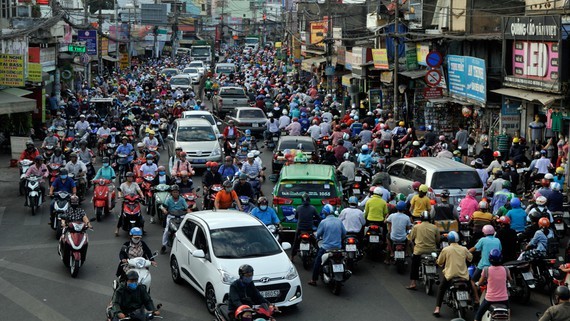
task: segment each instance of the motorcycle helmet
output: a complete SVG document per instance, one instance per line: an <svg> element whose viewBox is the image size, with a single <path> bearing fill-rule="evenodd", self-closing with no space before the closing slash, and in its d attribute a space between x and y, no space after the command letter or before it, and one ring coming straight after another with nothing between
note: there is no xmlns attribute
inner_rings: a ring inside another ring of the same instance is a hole
<svg viewBox="0 0 570 321"><path fill-rule="evenodd" d="M444 135L440 135L439 137L439 141L445 141L445 136Z"/></svg>
<svg viewBox="0 0 570 321"><path fill-rule="evenodd" d="M500 157L501 157L501 153L499 151L495 151L494 153L493 151L493 157L497 157L495 158Z"/></svg>
<svg viewBox="0 0 570 321"><path fill-rule="evenodd" d="M399 211L404 211L406 208L407 207L405 201L398 201L398 203L396 205L396 210Z"/></svg>
<svg viewBox="0 0 570 321"><path fill-rule="evenodd" d="M500 265L502 261L502 255L500 250L495 248L496 249L492 249L489 253L489 262L494 266Z"/></svg>
<svg viewBox="0 0 570 321"><path fill-rule="evenodd" d="M550 226L550 222L548 218L544 217L543 217L538 220L538 226L541 228L549 228Z"/></svg>
<svg viewBox="0 0 570 321"><path fill-rule="evenodd" d="M180 151L179 157L184 158L187 156L187 153L183 151L181 153Z"/></svg>
<svg viewBox="0 0 570 321"><path fill-rule="evenodd" d="M520 141L518 137L514 137L516 138L513 138L512 143L514 144L518 144Z"/></svg>
<svg viewBox="0 0 570 321"><path fill-rule="evenodd" d="M333 206L329 204L325 204L322 209L321 214L324 214L324 216L327 216L333 213L334 213L334 208Z"/></svg>
<svg viewBox="0 0 570 321"><path fill-rule="evenodd" d="M37 161L42 162L44 160L43 156L39 155L35 157L34 160Z"/></svg>
<svg viewBox="0 0 570 321"><path fill-rule="evenodd" d="M547 153L546 150L541 150L540 152L541 156L544 155L548 154Z"/></svg>
<svg viewBox="0 0 570 321"><path fill-rule="evenodd" d="M509 181L504 181L502 185L502 188L505 189L510 189L511 187L511 182Z"/></svg>
<svg viewBox="0 0 570 321"><path fill-rule="evenodd" d="M515 198L511 199L510 203L512 208L520 208L521 206L521 202L519 198Z"/></svg>
<svg viewBox="0 0 570 321"><path fill-rule="evenodd" d="M351 153L347 152L343 154L343 159L345 160L349 160L350 158L350 154Z"/></svg>
<svg viewBox="0 0 570 321"><path fill-rule="evenodd" d="M246 137L247 136L251 136L251 130L247 129L245 132Z"/></svg>
<svg viewBox="0 0 570 321"><path fill-rule="evenodd" d="M234 314L235 319L238 320L242 320L242 316L246 313L253 313L254 311L250 306L246 305L240 305L236 310Z"/></svg>
<svg viewBox="0 0 570 321"><path fill-rule="evenodd" d="M485 225L484 227L483 225L482 231L485 236L491 235L495 234L495 230L493 226L491 225Z"/></svg>
<svg viewBox="0 0 570 321"><path fill-rule="evenodd" d="M348 201L349 205L357 205L358 203L358 198L356 196L353 196L349 197Z"/></svg>
<svg viewBox="0 0 570 321"><path fill-rule="evenodd" d="M349 140L350 137L348 133L344 133L342 137L343 140Z"/></svg>
<svg viewBox="0 0 570 321"><path fill-rule="evenodd" d="M420 215L421 222L422 221L429 221L431 219L430 214L428 211L423 211Z"/></svg>
<svg viewBox="0 0 570 321"><path fill-rule="evenodd" d="M398 124L398 126L402 127L405 126L405 122L404 121L400 121Z"/></svg>
<svg viewBox="0 0 570 321"><path fill-rule="evenodd" d="M479 207L479 209L488 209L488 203L485 201L480 201L478 205Z"/></svg>
<svg viewBox="0 0 570 321"><path fill-rule="evenodd" d="M556 170L556 174L564 174L564 168L562 167L557 167Z"/></svg>
<svg viewBox="0 0 570 321"><path fill-rule="evenodd" d="M416 140L417 141L413 141L412 145L415 146L420 146L420 142Z"/></svg>
<svg viewBox="0 0 570 321"><path fill-rule="evenodd" d="M223 187L232 187L232 182L228 180L227 180L223 182Z"/></svg>
<svg viewBox="0 0 570 321"><path fill-rule="evenodd" d="M248 264L244 264L239 267L238 272L239 277L242 277L247 274L253 274L254 272L254 270L252 266Z"/></svg>
<svg viewBox="0 0 570 321"><path fill-rule="evenodd" d="M170 187L170 191L179 191L180 189L178 185L175 184Z"/></svg>
<svg viewBox="0 0 570 321"><path fill-rule="evenodd" d="M326 148L327 153L328 152L332 152L334 148L333 147L332 145L328 145Z"/></svg>
<svg viewBox="0 0 570 321"><path fill-rule="evenodd" d="M139 278L139 276L137 272L132 270L130 271L126 274L127 281L128 280L138 280Z"/></svg>
<svg viewBox="0 0 570 321"><path fill-rule="evenodd" d="M368 152L369 150L368 144L367 146L366 144L361 147L363 153L364 152Z"/></svg>
<svg viewBox="0 0 570 321"><path fill-rule="evenodd" d="M470 189L467 191L467 195L471 196L472 197L476 197L477 193L478 192L474 189Z"/></svg>
<svg viewBox="0 0 570 321"><path fill-rule="evenodd" d="M134 177L134 174L131 172L127 172L126 175L126 177Z"/></svg>
<svg viewBox="0 0 570 321"><path fill-rule="evenodd" d="M566 286L558 286L555 291L554 294L557 299L557 301L560 300L569 300L570 298L570 289Z"/></svg>
<svg viewBox="0 0 570 321"><path fill-rule="evenodd" d="M137 148L144 148L145 147L144 143L140 142L138 143L137 144Z"/></svg>
<svg viewBox="0 0 570 321"><path fill-rule="evenodd" d="M34 145L33 141L29 140L26 142L26 147L34 147Z"/></svg>
<svg viewBox="0 0 570 321"><path fill-rule="evenodd" d="M459 240L459 236L457 232L453 231L452 231L448 233L447 238L448 242L451 243L457 243Z"/></svg>
<svg viewBox="0 0 570 321"><path fill-rule="evenodd" d="M151 160L155 157L151 154L147 154L146 157L147 160Z"/></svg>
<svg viewBox="0 0 570 321"><path fill-rule="evenodd" d="M414 181L411 186L413 187L411 188L415 191L418 191L419 188L422 184L418 181Z"/></svg>
<svg viewBox="0 0 570 321"><path fill-rule="evenodd" d="M441 197L444 198L448 198L450 196L450 192L446 189L443 189L441 193Z"/></svg>
<svg viewBox="0 0 570 321"><path fill-rule="evenodd" d="M259 197L258 202L257 200L258 205L268 205L268 201L266 197Z"/></svg>
<svg viewBox="0 0 570 321"><path fill-rule="evenodd" d="M143 234L142 230L138 227L135 227L131 228L131 229L129 233L130 236L141 236L142 238Z"/></svg>
<svg viewBox="0 0 570 321"><path fill-rule="evenodd" d="M497 221L499 224L503 224L510 225L511 223L511 221L509 217L505 216L501 216Z"/></svg>
<svg viewBox="0 0 570 321"><path fill-rule="evenodd" d="M374 194L376 195L380 195L384 194L382 192L382 188L380 187L375 187L373 191Z"/></svg>
<svg viewBox="0 0 570 321"><path fill-rule="evenodd" d="M550 188L554 191L560 191L561 189L560 183L554 182L553 181L550 185Z"/></svg>
<svg viewBox="0 0 570 321"><path fill-rule="evenodd" d="M553 174L549 173L548 173L544 175L544 179L551 180L555 179L554 178Z"/></svg>
<svg viewBox="0 0 570 321"><path fill-rule="evenodd" d="M188 177L188 171L184 170L180 172L179 176L182 178ZM158 170L159 172L161 171L160 166ZM165 170L163 169L162 169L163 171Z"/></svg>
<svg viewBox="0 0 570 321"><path fill-rule="evenodd" d="M73 207L73 205L78 206L79 204L79 197L75 195L72 195L70 198L70 203Z"/></svg>
<svg viewBox="0 0 570 321"><path fill-rule="evenodd" d="M395 196L395 200L398 201L406 201L406 197L407 199L406 195L402 194L404 193L399 193Z"/></svg>
<svg viewBox="0 0 570 321"><path fill-rule="evenodd" d="M73 157L77 158L77 156L78 158L77 153L73 152L71 153L70 153L69 157L71 158L75 158Z"/></svg>
<svg viewBox="0 0 570 321"><path fill-rule="evenodd" d="M461 152L458 150L454 150L453 153L453 155L457 156L461 156Z"/></svg>
<svg viewBox="0 0 570 321"><path fill-rule="evenodd" d="M423 193L427 193L429 189L427 185L423 184L421 184L418 189L418 191Z"/></svg>
<svg viewBox="0 0 570 321"><path fill-rule="evenodd" d="M62 175L68 175L68 170L64 168L63 168L61 169L60 169L59 173L60 177Z"/></svg>
<svg viewBox="0 0 570 321"><path fill-rule="evenodd" d="M547 202L547 198L543 196L540 196L536 198L535 203L539 206L544 206Z"/></svg>

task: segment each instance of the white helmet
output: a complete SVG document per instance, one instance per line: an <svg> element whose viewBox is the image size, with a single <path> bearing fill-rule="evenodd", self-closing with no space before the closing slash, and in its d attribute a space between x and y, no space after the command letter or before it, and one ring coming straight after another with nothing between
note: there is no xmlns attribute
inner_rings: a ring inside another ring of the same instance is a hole
<svg viewBox="0 0 570 321"><path fill-rule="evenodd" d="M381 195L382 193L382 188L380 187L376 187L373 192L373 193L377 195Z"/></svg>
<svg viewBox="0 0 570 321"><path fill-rule="evenodd" d="M547 198L543 196L541 196L537 198L536 199L535 203L540 206L542 206L546 204L547 200Z"/></svg>
<svg viewBox="0 0 570 321"><path fill-rule="evenodd" d="M283 109L282 112L283 115L288 115L288 111L285 109Z"/></svg>
<svg viewBox="0 0 570 321"><path fill-rule="evenodd" d="M561 187L561 185L560 184L556 182L552 182L550 185L550 188L554 191L560 191Z"/></svg>
<svg viewBox="0 0 570 321"><path fill-rule="evenodd" d="M344 140L348 140L350 137L348 133L344 133L342 139Z"/></svg>
<svg viewBox="0 0 570 321"><path fill-rule="evenodd" d="M544 175L544 178L548 180L553 180L554 178L553 174L549 173L548 173Z"/></svg>

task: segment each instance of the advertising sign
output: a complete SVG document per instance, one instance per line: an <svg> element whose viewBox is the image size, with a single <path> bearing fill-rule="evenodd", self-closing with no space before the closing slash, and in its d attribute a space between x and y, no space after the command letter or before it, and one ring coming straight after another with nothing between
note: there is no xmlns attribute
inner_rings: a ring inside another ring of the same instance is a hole
<svg viewBox="0 0 570 321"><path fill-rule="evenodd" d="M14 87L24 87L24 55L14 54L0 54L0 85Z"/></svg>
<svg viewBox="0 0 570 321"><path fill-rule="evenodd" d="M310 25L310 44L321 47L325 46L324 40L326 36L326 34L327 22L323 21L318 21L316 22L311 22Z"/></svg>
<svg viewBox="0 0 570 321"><path fill-rule="evenodd" d="M85 42L86 46L86 52L90 55L97 55L97 31L95 30L79 30L78 33L77 37L78 41L83 42Z"/></svg>
<svg viewBox="0 0 570 321"><path fill-rule="evenodd" d="M405 45L406 59L406 64L407 70L414 70L418 69L417 54L416 47L415 45L410 43L406 43Z"/></svg>
<svg viewBox="0 0 570 321"><path fill-rule="evenodd" d="M560 16L517 16L515 17L506 17L503 19L504 27L504 39L529 40L554 41L560 41L561 23Z"/></svg>
<svg viewBox="0 0 570 321"><path fill-rule="evenodd" d="M450 95L456 95L462 98L466 98L481 103L486 103L486 70L485 61L482 59L472 57L464 56L448 55L447 57L449 88Z"/></svg>
<svg viewBox="0 0 570 321"><path fill-rule="evenodd" d="M389 64L388 60L387 49L383 48L381 49L372 49L372 54L374 66L374 68L385 70L389 70Z"/></svg>
<svg viewBox="0 0 570 321"><path fill-rule="evenodd" d="M518 109L522 103L519 101L515 101L508 99L503 96L503 101L502 101L500 118L501 122L501 127L502 127L507 129L507 133L512 134L520 130L520 125L521 115Z"/></svg>
<svg viewBox="0 0 570 321"><path fill-rule="evenodd" d="M551 91L560 91L559 67L560 63L559 48L558 42L542 42L520 41L513 41L512 69L512 73L504 77L504 83L519 87L526 87L534 89L541 89Z"/></svg>
<svg viewBox="0 0 570 321"><path fill-rule="evenodd" d="M417 57L417 61L418 65L425 66L427 66L426 60L426 56L429 54L430 50L429 44L419 43L416 44Z"/></svg>
<svg viewBox="0 0 570 321"><path fill-rule="evenodd" d="M28 75L27 80L31 82L42 82L42 65L39 63L28 63Z"/></svg>

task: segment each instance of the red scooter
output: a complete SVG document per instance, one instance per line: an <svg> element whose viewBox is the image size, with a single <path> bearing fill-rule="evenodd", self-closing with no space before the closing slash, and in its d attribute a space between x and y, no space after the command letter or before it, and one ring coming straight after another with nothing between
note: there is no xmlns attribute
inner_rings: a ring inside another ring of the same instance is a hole
<svg viewBox="0 0 570 321"><path fill-rule="evenodd" d="M135 194L125 195L123 203L121 216L122 222L122 229L127 232L131 230L134 227L138 227L144 230L144 222L141 213L140 195Z"/></svg>
<svg viewBox="0 0 570 321"><path fill-rule="evenodd" d="M185 199L188 206L191 210L192 211L196 211L198 210L197 205L197 200L200 196L197 194L200 190L200 188L197 189L192 191L181 191L181 197Z"/></svg>
<svg viewBox="0 0 570 321"><path fill-rule="evenodd" d="M221 184L214 184L209 188L209 192L207 195L204 199L203 209L205 210L208 209L212 209L214 206L215 199L218 192L222 190L223 188Z"/></svg>
<svg viewBox="0 0 570 321"><path fill-rule="evenodd" d="M144 202L148 205L152 203L151 202L153 197L152 187L152 183L155 177L154 175L148 174L142 177L142 181L140 184L141 191L142 191L145 198Z"/></svg>
<svg viewBox="0 0 570 321"><path fill-rule="evenodd" d="M59 243L58 252L65 266L69 269L71 276L75 278L78 275L79 269L83 264L86 258L86 254L88 246L88 237L86 231L88 227L86 223L82 222L67 222L62 237L60 237Z"/></svg>
<svg viewBox="0 0 570 321"><path fill-rule="evenodd" d="M61 164L51 163L48 164L49 174L49 179L50 185L52 184L59 175L59 171L62 166Z"/></svg>
<svg viewBox="0 0 570 321"><path fill-rule="evenodd" d="M96 220L99 221L101 220L103 214L107 216L112 208L112 204L109 203L109 185L112 181L102 178L93 181L94 187L94 191L92 200L94 207L96 215ZM113 191L111 195L112 203L115 199L115 191Z"/></svg>

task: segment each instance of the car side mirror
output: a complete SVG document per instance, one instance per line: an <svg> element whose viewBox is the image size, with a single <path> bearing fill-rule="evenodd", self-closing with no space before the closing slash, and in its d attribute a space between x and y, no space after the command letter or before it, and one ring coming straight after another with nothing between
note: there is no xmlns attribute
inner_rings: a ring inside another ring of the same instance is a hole
<svg viewBox="0 0 570 321"><path fill-rule="evenodd" d="M166 138L169 140L173 140L174 139L172 134L168 134Z"/></svg>
<svg viewBox="0 0 570 321"><path fill-rule="evenodd" d="M223 134L219 134L217 135L218 139L220 139L224 138Z"/></svg>
<svg viewBox="0 0 570 321"><path fill-rule="evenodd" d="M222 124L222 123L218 121L219 122L216 122L217 127L218 126L221 126Z"/></svg>
<svg viewBox="0 0 570 321"><path fill-rule="evenodd" d="M197 250L195 250L192 254L193 257L200 258L205 258L205 254L203 250L199 249Z"/></svg>
<svg viewBox="0 0 570 321"><path fill-rule="evenodd" d="M291 247L291 243L287 242L283 242L282 244L281 242L281 247L282 245L283 250L287 250L291 249L292 245Z"/></svg>

